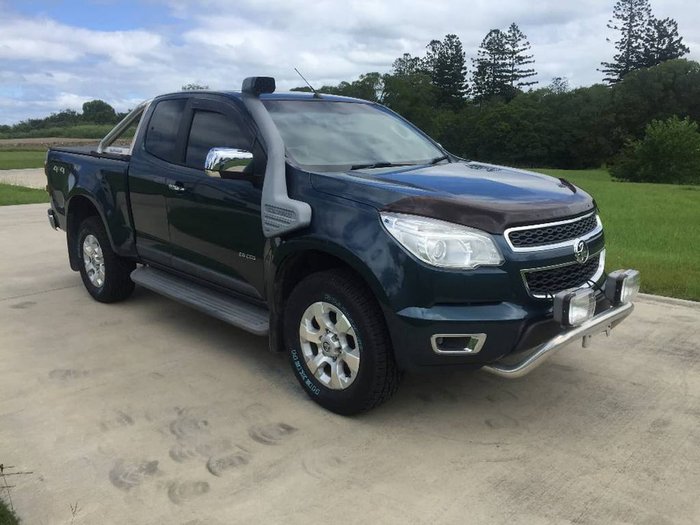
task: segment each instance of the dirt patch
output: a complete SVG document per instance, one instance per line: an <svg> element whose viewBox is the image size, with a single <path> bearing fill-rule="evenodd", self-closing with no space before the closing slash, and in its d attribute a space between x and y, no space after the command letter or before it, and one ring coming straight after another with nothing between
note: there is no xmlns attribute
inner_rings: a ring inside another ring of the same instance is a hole
<svg viewBox="0 0 700 525"><path fill-rule="evenodd" d="M98 139L88 139L52 137L48 138L22 138L0 139L0 150L9 149L21 149L40 150L58 146L73 146L99 143Z"/></svg>

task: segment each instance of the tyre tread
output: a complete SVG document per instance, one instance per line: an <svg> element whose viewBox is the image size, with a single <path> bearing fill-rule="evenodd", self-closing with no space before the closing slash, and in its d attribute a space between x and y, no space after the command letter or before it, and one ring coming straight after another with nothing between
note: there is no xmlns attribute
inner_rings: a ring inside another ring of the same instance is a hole
<svg viewBox="0 0 700 525"><path fill-rule="evenodd" d="M365 399L363 403L346 412L348 415L365 412L377 407L393 396L398 389L401 377L401 373L395 361L388 332L382 312L374 296L364 283L351 271L343 269L332 269L312 274L301 281L292 293L292 295L299 290L318 289L327 283L331 282L344 293L362 314L366 332L363 337L365 346L372 345L374 349L375 371L369 395Z"/></svg>

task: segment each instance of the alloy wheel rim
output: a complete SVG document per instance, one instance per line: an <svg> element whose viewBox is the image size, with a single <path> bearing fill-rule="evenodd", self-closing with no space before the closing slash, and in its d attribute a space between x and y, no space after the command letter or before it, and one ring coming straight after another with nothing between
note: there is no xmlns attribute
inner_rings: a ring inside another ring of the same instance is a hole
<svg viewBox="0 0 700 525"><path fill-rule="evenodd" d="M332 390L343 390L349 387L356 379L360 364L360 352L359 345L354 329L347 316L336 306L328 302L320 301L312 304L306 309L301 319L299 331L300 345L305 362L311 373L320 383Z"/></svg>
<svg viewBox="0 0 700 525"><path fill-rule="evenodd" d="M92 285L98 288L103 287L105 280L105 274L104 255L98 240L94 235L90 234L84 238L82 249L83 255L83 259L87 276Z"/></svg>

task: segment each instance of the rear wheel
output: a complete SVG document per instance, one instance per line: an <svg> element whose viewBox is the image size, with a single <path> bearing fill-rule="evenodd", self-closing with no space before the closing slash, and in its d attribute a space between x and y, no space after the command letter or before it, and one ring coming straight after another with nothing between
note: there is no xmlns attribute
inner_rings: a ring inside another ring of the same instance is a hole
<svg viewBox="0 0 700 525"><path fill-rule="evenodd" d="M136 268L134 263L116 255L112 249L102 221L97 217L93 216L84 220L79 229L77 246L80 263L80 274L85 287L92 297L98 301L108 303L120 301L130 296L134 288L134 284L130 278L130 273Z"/></svg>
<svg viewBox="0 0 700 525"><path fill-rule="evenodd" d="M382 313L373 296L361 281L349 272L342 270L330 270L311 275L300 282L289 296L285 311L285 340L292 368L299 382L310 397L320 405L338 414L349 415L372 409L391 397L398 387L400 375L395 363Z"/></svg>

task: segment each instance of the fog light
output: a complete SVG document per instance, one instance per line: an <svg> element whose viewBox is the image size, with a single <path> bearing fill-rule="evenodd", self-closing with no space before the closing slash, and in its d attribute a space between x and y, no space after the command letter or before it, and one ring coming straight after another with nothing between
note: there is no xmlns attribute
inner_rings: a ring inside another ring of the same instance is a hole
<svg viewBox="0 0 700 525"><path fill-rule="evenodd" d="M638 294L640 287L640 273L636 270L629 269L627 270L616 270L608 275L605 285L605 296L615 305L632 302Z"/></svg>
<svg viewBox="0 0 700 525"><path fill-rule="evenodd" d="M582 324L593 316L595 312L596 303L594 291L590 289L580 289L560 292L554 296L553 312L555 320L565 326L569 326L574 327Z"/></svg>
<svg viewBox="0 0 700 525"><path fill-rule="evenodd" d="M434 351L439 354L476 354L482 349L487 337L483 332L478 334L436 334L431 337L431 343Z"/></svg>

